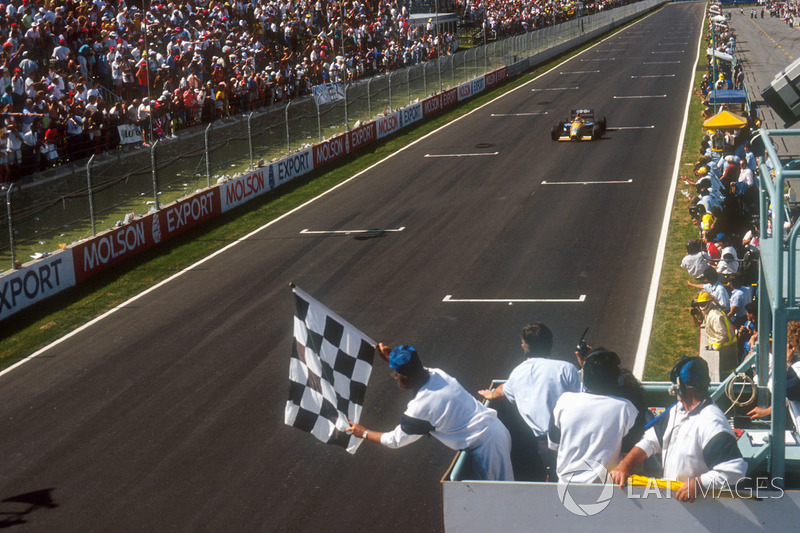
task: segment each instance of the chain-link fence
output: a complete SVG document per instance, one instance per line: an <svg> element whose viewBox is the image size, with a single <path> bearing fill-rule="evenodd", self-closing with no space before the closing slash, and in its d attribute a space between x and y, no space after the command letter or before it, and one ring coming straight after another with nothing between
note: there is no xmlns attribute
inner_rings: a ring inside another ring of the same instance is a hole
<svg viewBox="0 0 800 533"><path fill-rule="evenodd" d="M133 149L123 149L94 156L86 163L61 169L60 175L1 190L7 201L7 209L0 219L0 269L12 267L12 256L23 262L122 223L128 217L142 214L161 207L215 183L221 177L242 173L255 166L259 160L273 160L346 131L359 121L366 122L502 67L512 65L579 37L612 27L620 21L650 9L665 0L647 0L480 46L386 74L346 84L343 88L344 98L322 104L309 97L197 128L176 138Z"/></svg>

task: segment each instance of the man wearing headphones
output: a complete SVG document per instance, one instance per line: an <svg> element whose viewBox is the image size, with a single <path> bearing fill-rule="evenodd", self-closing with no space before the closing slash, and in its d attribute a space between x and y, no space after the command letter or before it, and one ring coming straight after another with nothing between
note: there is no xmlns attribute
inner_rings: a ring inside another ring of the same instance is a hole
<svg viewBox="0 0 800 533"><path fill-rule="evenodd" d="M565 392L556 403L548 430L548 439L550 448L558 451L556 471L560 482L599 483L605 482L605 471L597 472L593 461L608 469L618 463L621 453L623 440L635 425L638 411L630 401L619 397L625 381L617 354L603 349L598 349L589 354L583 365L583 383L587 392Z"/></svg>
<svg viewBox="0 0 800 533"><path fill-rule="evenodd" d="M711 401L708 389L710 381L707 363L700 357L684 357L670 371L670 380L674 383L669 392L678 397L678 401L654 421L641 440L610 473L612 480L623 488L633 468L652 455L660 452L662 456L663 478L684 483L676 494L677 500L692 503L700 494L725 489L732 489L746 474L747 466L740 453L733 431L721 410Z"/></svg>

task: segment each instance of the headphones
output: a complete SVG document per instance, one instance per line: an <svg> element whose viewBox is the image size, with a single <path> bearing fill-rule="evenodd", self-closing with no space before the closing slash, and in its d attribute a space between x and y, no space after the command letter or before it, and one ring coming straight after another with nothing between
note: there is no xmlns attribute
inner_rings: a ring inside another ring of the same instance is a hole
<svg viewBox="0 0 800 533"><path fill-rule="evenodd" d="M617 389L623 387L626 379L622 369L618 354L601 348L590 353L585 360L583 367L579 372L579 379L584 386L588 384L587 389L595 388L596 385L605 386L610 386L613 373Z"/></svg>
<svg viewBox="0 0 800 533"><path fill-rule="evenodd" d="M673 384L669 387L668 391L671 396L685 395L687 387L692 387L697 389L703 396L707 394L710 381L707 362L703 359L695 356L693 357L685 356L678 361L669 373L670 380Z"/></svg>

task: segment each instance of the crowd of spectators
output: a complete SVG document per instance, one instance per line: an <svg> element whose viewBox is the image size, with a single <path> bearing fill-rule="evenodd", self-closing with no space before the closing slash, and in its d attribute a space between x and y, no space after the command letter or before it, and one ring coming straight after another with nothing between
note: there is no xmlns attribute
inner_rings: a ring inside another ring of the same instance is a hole
<svg viewBox="0 0 800 533"><path fill-rule="evenodd" d="M306 0L298 2L283 0L153 0L140 4L99 0L0 0L0 100L4 121L0 136L0 182L18 178L52 166L120 146L119 125L136 124L143 130L142 141L172 135L178 130L309 94L312 86L331 82L348 81L415 64L455 51L457 37L447 32L440 33L430 20L415 25L405 4L394 0ZM438 10L458 12L465 24L488 25L499 35L535 29L574 16L573 3L560 0L525 2L517 0L441 0ZM596 11L623 3L617 0L586 5Z"/></svg>
<svg viewBox="0 0 800 533"><path fill-rule="evenodd" d="M705 326L708 345L721 353L720 359L727 366L719 372L731 370L746 356L757 337L755 321L759 249L759 220L758 191L760 172L757 158L749 141L751 134L758 126L757 113L753 109L745 118L748 124L738 128L707 130L700 147L701 156L694 166L694 177L681 176L683 180L692 190L683 190L690 201L688 213L698 231L698 236L687 243L682 265L692 279L686 283L700 291L692 306L692 315L697 326ZM712 70L712 59L709 55L709 71L704 77L699 97L707 104L711 90L741 88L738 81L743 78L740 67L731 68L730 62L717 61ZM735 52L735 38L722 27L716 43L719 51ZM708 107L704 111L704 118L723 110L726 106Z"/></svg>
<svg viewBox="0 0 800 533"><path fill-rule="evenodd" d="M584 2L582 7L578 7L577 3L571 0L528 1L524 0L456 0L456 11L466 24L483 30L483 34L490 39L519 34L562 22L578 16L599 12L630 3L630 0L600 0Z"/></svg>

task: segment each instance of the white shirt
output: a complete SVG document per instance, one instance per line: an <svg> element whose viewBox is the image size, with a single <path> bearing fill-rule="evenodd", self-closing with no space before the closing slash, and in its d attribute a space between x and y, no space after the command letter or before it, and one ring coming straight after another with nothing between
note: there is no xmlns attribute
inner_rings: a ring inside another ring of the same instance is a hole
<svg viewBox="0 0 800 533"><path fill-rule="evenodd" d="M453 450L463 450L480 444L482 436L489 431L491 425L499 422L495 411L482 405L459 384L457 380L439 369L429 368L430 378L418 391L407 407L400 424L393 431L385 433L381 436L381 443L390 448L397 448L413 443L424 435L429 434Z"/></svg>
<svg viewBox="0 0 800 533"><path fill-rule="evenodd" d="M728 294L726 288L720 283L718 282L712 285L708 283L704 284L703 289L711 294L715 299L720 306L727 312L730 308L730 302Z"/></svg>
<svg viewBox="0 0 800 533"><path fill-rule="evenodd" d="M545 434L549 426L553 408L558 400L564 392L579 392L581 386L577 370L574 365L563 361L537 357L531 357L516 367L511 373L508 379L503 385L503 392L507 399L516 406L522 417L537 437Z"/></svg>
<svg viewBox="0 0 800 533"><path fill-rule="evenodd" d="M739 264L736 249L731 246L729 246L722 249L720 253L722 258L718 262L716 270L721 274L733 274L737 272L739 268ZM727 253L733 257L729 259L724 259Z"/></svg>
<svg viewBox="0 0 800 533"><path fill-rule="evenodd" d="M684 482L699 475L702 487L713 487L714 489L731 488L746 474L747 466L741 455L730 425L721 410L708 399L702 404L687 414L680 402L674 405L662 419L646 431L641 441L637 444L649 457L656 453L662 452L663 478Z"/></svg>
<svg viewBox="0 0 800 533"><path fill-rule="evenodd" d="M52 53L51 57L57 60L65 61L68 57L70 50L67 46L61 45L55 47Z"/></svg>
<svg viewBox="0 0 800 533"><path fill-rule="evenodd" d="M753 301L753 290L751 286L743 286L739 288L733 289L730 300L731 307L736 307L737 309L736 317L741 317L746 316L745 306Z"/></svg>
<svg viewBox="0 0 800 533"><path fill-rule="evenodd" d="M699 253L684 256L680 266L687 271L694 279L700 279L705 271L708 267L708 260L710 260L710 256L702 252L697 252Z"/></svg>
<svg viewBox="0 0 800 533"><path fill-rule="evenodd" d="M583 392L579 393L565 392L558 401L555 406L548 436L549 448L558 451L556 469L559 481L585 483L605 482L599 478L586 459L598 462L609 471L619 463L623 439L633 426L639 412L630 401L622 398Z"/></svg>
<svg viewBox="0 0 800 533"><path fill-rule="evenodd" d="M753 171L749 167L746 166L740 170L740 173L738 178L738 182L744 182L750 187L754 186L755 182L754 180Z"/></svg>

